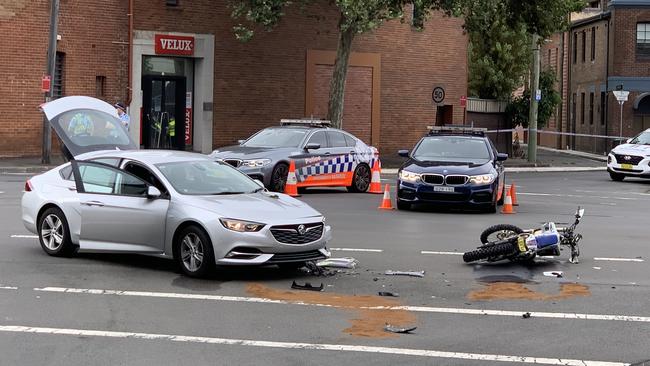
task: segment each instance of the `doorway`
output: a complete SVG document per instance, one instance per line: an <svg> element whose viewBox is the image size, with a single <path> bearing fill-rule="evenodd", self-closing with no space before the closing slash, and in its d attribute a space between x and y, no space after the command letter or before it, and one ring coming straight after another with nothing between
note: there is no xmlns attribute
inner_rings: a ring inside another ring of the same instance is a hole
<svg viewBox="0 0 650 366"><path fill-rule="evenodd" d="M451 105L444 105L440 106L440 104L437 108L436 123L437 126L453 125L453 106Z"/></svg>
<svg viewBox="0 0 650 366"><path fill-rule="evenodd" d="M143 93L142 138L143 147L149 149L170 149L181 150L185 149L185 123L186 93L186 76L169 76L147 75L143 77L142 87Z"/></svg>

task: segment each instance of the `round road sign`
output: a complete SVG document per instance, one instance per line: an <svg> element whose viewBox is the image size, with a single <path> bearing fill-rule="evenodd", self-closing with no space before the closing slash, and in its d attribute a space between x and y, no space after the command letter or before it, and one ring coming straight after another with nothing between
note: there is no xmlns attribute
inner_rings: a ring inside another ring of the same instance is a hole
<svg viewBox="0 0 650 366"><path fill-rule="evenodd" d="M445 90L441 87L435 87L433 90L432 94L432 98L435 103L441 103L444 101L445 97Z"/></svg>

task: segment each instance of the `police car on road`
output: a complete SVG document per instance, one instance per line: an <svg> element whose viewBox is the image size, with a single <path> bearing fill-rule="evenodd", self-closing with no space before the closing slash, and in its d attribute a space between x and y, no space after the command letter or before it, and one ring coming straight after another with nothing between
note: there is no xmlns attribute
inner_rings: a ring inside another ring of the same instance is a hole
<svg viewBox="0 0 650 366"><path fill-rule="evenodd" d="M650 178L650 129L647 129L635 137L627 140L625 144L618 145L608 154L607 169L612 180L617 181L621 181L626 177L635 177Z"/></svg>
<svg viewBox="0 0 650 366"><path fill-rule="evenodd" d="M412 152L400 150L399 155L410 158L400 167L398 175L397 208L406 210L417 204L428 204L449 207L466 207L479 209L491 212L496 212L498 204L502 203L505 189L505 177L502 163L509 155L499 153L486 135L486 129L469 128L458 126L429 127L430 132L417 143Z"/></svg>
<svg viewBox="0 0 650 366"><path fill-rule="evenodd" d="M368 190L371 179L371 169L375 161L379 158L377 149L368 145L348 132L329 127L330 121L308 119L287 119L281 121L281 126L265 128L246 140L240 141L239 145L225 147L214 150L210 156L228 163L255 179L260 180L270 190L280 192L284 191L290 162L294 161L296 168L297 185L299 189L309 187L345 187L352 192L364 192Z"/></svg>

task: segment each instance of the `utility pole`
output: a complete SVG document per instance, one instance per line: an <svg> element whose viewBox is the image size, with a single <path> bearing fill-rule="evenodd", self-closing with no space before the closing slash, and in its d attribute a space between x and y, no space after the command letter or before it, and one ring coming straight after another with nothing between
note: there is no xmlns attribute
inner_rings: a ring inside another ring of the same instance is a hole
<svg viewBox="0 0 650 366"><path fill-rule="evenodd" d="M51 9L49 37L49 43L47 57L47 74L50 78L50 86L49 90L45 95L45 102L51 101L53 97L55 65L56 61L56 46L58 29L59 0L51 0ZM43 122L42 159L43 164L50 164L51 146L51 129L47 119L44 115Z"/></svg>
<svg viewBox="0 0 650 366"><path fill-rule="evenodd" d="M538 106L539 100L541 100L541 92L539 89L540 61L539 36L535 33L532 37L533 63L533 70L530 107L529 116L528 139L528 162L533 163L537 163L537 128Z"/></svg>

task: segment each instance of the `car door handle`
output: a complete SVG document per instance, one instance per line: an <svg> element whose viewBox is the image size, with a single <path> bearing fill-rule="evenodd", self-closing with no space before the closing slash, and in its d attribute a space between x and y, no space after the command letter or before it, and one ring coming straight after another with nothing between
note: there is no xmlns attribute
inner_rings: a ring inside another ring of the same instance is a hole
<svg viewBox="0 0 650 366"><path fill-rule="evenodd" d="M104 203L99 201L87 201L80 204L90 206L104 207Z"/></svg>

